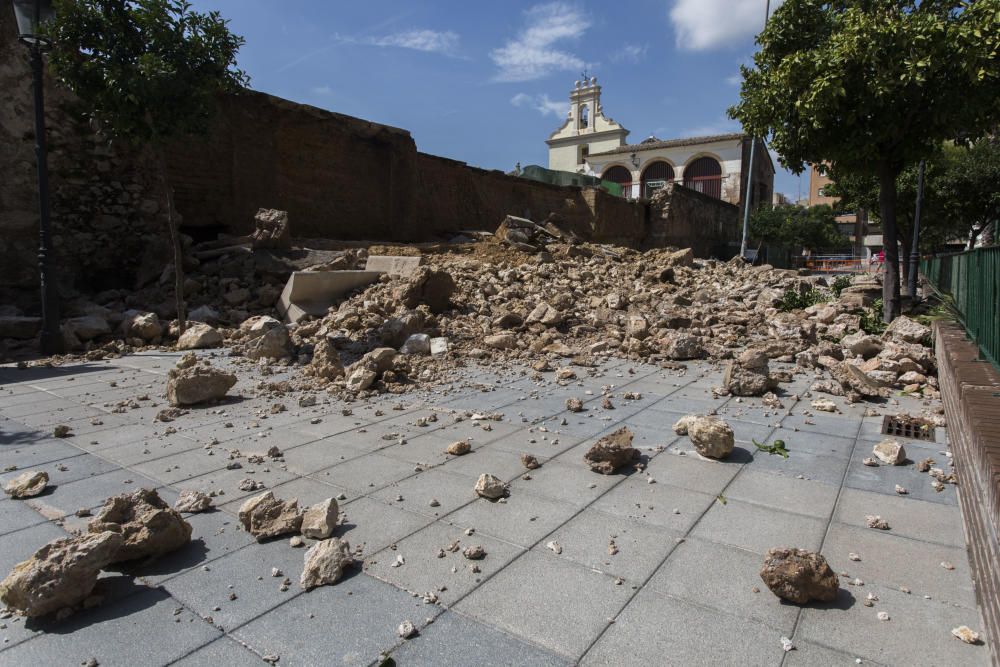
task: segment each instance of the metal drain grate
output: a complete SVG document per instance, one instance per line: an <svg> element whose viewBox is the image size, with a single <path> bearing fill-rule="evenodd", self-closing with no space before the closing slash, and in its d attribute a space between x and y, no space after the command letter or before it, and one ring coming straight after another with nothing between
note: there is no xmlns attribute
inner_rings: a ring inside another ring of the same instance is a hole
<svg viewBox="0 0 1000 667"><path fill-rule="evenodd" d="M883 419L882 433L887 435L934 442L935 438L935 428L932 422L924 419L906 416L902 417L887 415Z"/></svg>

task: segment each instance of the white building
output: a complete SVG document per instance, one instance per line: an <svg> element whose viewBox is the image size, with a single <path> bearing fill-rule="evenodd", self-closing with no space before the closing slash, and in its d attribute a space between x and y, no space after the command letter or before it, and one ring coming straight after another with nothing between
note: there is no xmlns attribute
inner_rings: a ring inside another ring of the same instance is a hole
<svg viewBox="0 0 1000 667"><path fill-rule="evenodd" d="M549 136L549 168L554 170L589 173L622 185L625 196L645 199L669 180L733 204L741 205L746 186L745 174L752 142L750 137L742 133L663 140L651 136L637 144L627 144L628 129L604 115L601 103L601 88L594 78L577 83L570 95L570 108L565 123ZM775 169L763 140L757 140L751 205L771 202Z"/></svg>

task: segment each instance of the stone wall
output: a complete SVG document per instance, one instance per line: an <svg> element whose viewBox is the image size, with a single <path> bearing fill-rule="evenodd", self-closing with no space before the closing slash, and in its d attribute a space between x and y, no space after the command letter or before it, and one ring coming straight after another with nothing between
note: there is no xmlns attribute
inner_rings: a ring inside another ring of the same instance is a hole
<svg viewBox="0 0 1000 667"><path fill-rule="evenodd" d="M155 174L141 158L110 147L107 141L66 109L72 96L46 79L45 94L49 163L53 253L52 264L61 296L71 298L78 292L92 292L112 287L133 286L146 253L162 254L161 236L165 229L157 211L162 210ZM38 199L32 86L28 50L16 40L16 26L10 2L0 4L0 86L5 100L0 105L0 261L0 306L20 308L37 313Z"/></svg>
<svg viewBox="0 0 1000 667"><path fill-rule="evenodd" d="M655 193L650 202L647 232L643 240L643 247L675 246L691 248L697 257L715 257L726 259L738 254L742 231L738 206L713 198L677 184L672 183Z"/></svg>

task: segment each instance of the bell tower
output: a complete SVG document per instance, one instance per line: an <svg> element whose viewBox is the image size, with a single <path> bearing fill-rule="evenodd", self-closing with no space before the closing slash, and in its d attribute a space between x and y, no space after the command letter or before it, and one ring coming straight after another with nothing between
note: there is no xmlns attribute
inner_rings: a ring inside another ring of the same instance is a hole
<svg viewBox="0 0 1000 667"><path fill-rule="evenodd" d="M611 119L605 116L601 102L601 87L597 83L597 76L588 77L576 81L570 95L570 105L566 120L560 128L551 134L546 142L549 147L549 169L574 172L585 171L587 158L590 154L610 150L625 144L625 139L629 131Z"/></svg>

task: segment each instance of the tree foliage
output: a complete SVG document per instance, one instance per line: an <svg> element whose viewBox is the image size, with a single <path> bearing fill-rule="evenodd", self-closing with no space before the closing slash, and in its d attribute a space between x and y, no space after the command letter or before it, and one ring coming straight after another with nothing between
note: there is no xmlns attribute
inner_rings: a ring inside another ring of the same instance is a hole
<svg viewBox="0 0 1000 667"><path fill-rule="evenodd" d="M838 230L833 209L828 205L814 207L786 206L770 208L762 208L753 213L751 218L750 233L751 237L771 243L792 247L804 247L815 251L839 249L849 245L849 241Z"/></svg>
<svg viewBox="0 0 1000 667"><path fill-rule="evenodd" d="M837 170L879 178L879 204L886 250L885 317L888 322L899 312L899 281L897 265L896 178L904 167L928 155L944 140L952 138L976 139L994 126L1000 116L1000 0L787 0L774 14L758 38L753 68L744 67L740 102L729 111L749 133L769 139L784 166L800 174L807 164L831 163Z"/></svg>
<svg viewBox="0 0 1000 667"><path fill-rule="evenodd" d="M247 75L236 67L236 57L244 39L232 33L218 12L197 13L186 0L55 0L56 18L45 27L52 44L50 63L53 74L75 94L81 112L96 121L103 132L113 140L121 140L152 153L158 166L163 195L167 203L167 223L173 247L175 297L180 333L185 329L182 250L163 152L165 141L180 135L207 131L221 92L237 91L249 83Z"/></svg>

